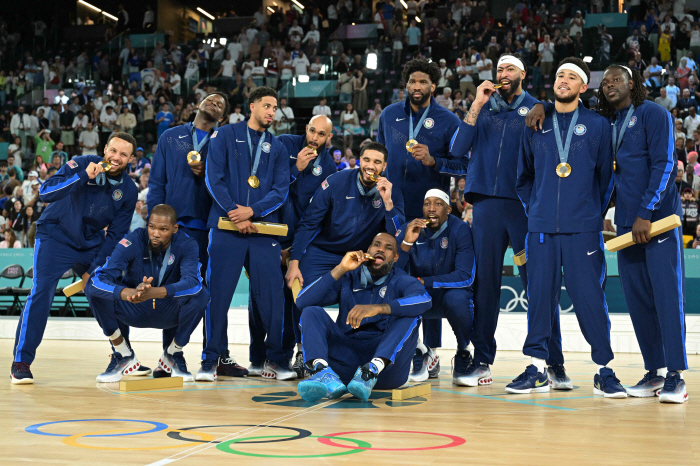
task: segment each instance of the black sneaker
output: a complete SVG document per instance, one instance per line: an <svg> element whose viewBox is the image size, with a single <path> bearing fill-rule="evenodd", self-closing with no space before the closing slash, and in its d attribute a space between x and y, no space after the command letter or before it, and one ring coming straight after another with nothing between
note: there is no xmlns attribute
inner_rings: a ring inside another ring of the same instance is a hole
<svg viewBox="0 0 700 466"><path fill-rule="evenodd" d="M245 368L237 364L235 360L230 356L229 350L224 350L224 352L220 355L216 372L218 376L237 377L244 377L248 375L248 370Z"/></svg>
<svg viewBox="0 0 700 466"><path fill-rule="evenodd" d="M153 372L153 378L158 378L171 377L173 373L167 372L160 367L157 367Z"/></svg>
<svg viewBox="0 0 700 466"><path fill-rule="evenodd" d="M301 379L307 376L307 370L304 364L303 357L303 353L300 351L298 351L295 358L292 368L296 373L298 378Z"/></svg>
<svg viewBox="0 0 700 466"><path fill-rule="evenodd" d="M453 361L453 383L457 385L463 385L461 379L462 377L466 376L469 367L473 360L470 351L466 350L458 350Z"/></svg>
<svg viewBox="0 0 700 466"><path fill-rule="evenodd" d="M33 376L30 369L30 364L23 362L13 362L11 369L11 384L34 384Z"/></svg>
<svg viewBox="0 0 700 466"><path fill-rule="evenodd" d="M137 369L131 374L129 375L136 376L146 376L151 374L152 372L151 368L148 367L143 365L140 365L138 369Z"/></svg>

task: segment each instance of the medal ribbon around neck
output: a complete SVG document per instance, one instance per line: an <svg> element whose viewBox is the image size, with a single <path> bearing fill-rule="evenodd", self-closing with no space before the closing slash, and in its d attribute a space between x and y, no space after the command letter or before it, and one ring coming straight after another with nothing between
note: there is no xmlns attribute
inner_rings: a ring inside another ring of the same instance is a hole
<svg viewBox="0 0 700 466"><path fill-rule="evenodd" d="M612 124L612 135L613 153L615 157L622 143L624 134L627 127L630 121L635 109L634 105L631 105L624 120L619 136L619 140L618 141L617 128L617 124Z"/></svg>
<svg viewBox="0 0 700 466"><path fill-rule="evenodd" d="M418 135L427 116L430 109L430 102L419 120L417 125L414 129L413 120L413 115L412 108L409 103L409 140L415 140Z"/></svg>
<svg viewBox="0 0 700 466"><path fill-rule="evenodd" d="M255 156L252 162L251 172L250 176L255 178L258 168L262 149L262 145L264 142L265 136L265 132L263 132L257 145L257 148L255 152ZM253 156L253 147L251 138L250 133L250 128L246 128L247 141L250 155Z"/></svg>
<svg viewBox="0 0 700 466"><path fill-rule="evenodd" d="M201 153L201 149L206 143L209 140L211 133L209 133L201 140L203 141L198 141L197 129L193 124L193 131L192 135L194 151Z"/></svg>
<svg viewBox="0 0 700 466"><path fill-rule="evenodd" d="M565 146L562 146L562 139L559 130L557 115L556 110L553 114L553 121L554 131L559 157L561 164L567 164L571 142L571 141L576 124L579 112L578 106L573 115L571 123L567 132Z"/></svg>
<svg viewBox="0 0 700 466"><path fill-rule="evenodd" d="M522 91L519 97L514 103L509 105L498 93L494 92L489 100L492 110L499 110L502 108L506 110L518 108L522 102L525 96L525 91Z"/></svg>

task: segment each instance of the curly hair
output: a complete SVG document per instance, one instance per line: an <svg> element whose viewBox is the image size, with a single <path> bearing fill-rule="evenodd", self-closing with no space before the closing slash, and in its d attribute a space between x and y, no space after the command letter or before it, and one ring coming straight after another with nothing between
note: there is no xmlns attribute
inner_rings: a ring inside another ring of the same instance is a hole
<svg viewBox="0 0 700 466"><path fill-rule="evenodd" d="M621 70L627 84L631 78L634 84L630 96L632 104L637 107L647 98L647 90L643 83L643 80L640 74L636 70L627 68L620 65L609 65L604 71L604 73L613 68ZM598 112L603 116L607 118L613 117L616 111L615 107L609 102L608 102L604 92L599 89L597 96L597 104Z"/></svg>
<svg viewBox="0 0 700 466"><path fill-rule="evenodd" d="M406 83L408 83L410 75L415 72L421 72L427 74L429 77L432 84L437 84L441 76L439 67L437 63L423 59L413 59L405 64L402 74L402 80Z"/></svg>

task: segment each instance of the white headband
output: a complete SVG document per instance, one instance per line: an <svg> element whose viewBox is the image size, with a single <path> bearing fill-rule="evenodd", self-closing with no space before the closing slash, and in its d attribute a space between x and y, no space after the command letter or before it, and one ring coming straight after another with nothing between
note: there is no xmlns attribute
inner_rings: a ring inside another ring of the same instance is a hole
<svg viewBox="0 0 700 466"><path fill-rule="evenodd" d="M430 189L426 194L424 199L426 199L430 197L436 197L444 201L449 207L450 203L451 205L449 196L443 191L438 189Z"/></svg>
<svg viewBox="0 0 700 466"><path fill-rule="evenodd" d="M504 55L498 60L497 68L505 64L510 64L515 66L521 70L526 70L526 68L522 61L516 57L511 55Z"/></svg>
<svg viewBox="0 0 700 466"><path fill-rule="evenodd" d="M633 76L632 70L629 67L622 65L619 66L623 68L629 73L630 78L634 77Z"/></svg>
<svg viewBox="0 0 700 466"><path fill-rule="evenodd" d="M557 75L561 70L567 70L572 71L580 76L584 84L588 84L588 79L583 69L576 65L572 63L565 63L560 66L557 71Z"/></svg>

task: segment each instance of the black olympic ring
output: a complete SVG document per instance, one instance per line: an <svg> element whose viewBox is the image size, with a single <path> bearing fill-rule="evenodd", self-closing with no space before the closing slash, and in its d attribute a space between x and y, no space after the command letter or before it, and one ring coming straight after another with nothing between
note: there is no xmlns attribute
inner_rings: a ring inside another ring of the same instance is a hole
<svg viewBox="0 0 700 466"><path fill-rule="evenodd" d="M197 426L176 429L182 431L221 427L264 427L284 429L296 431L298 435L293 437L283 438L275 440L253 441L245 441L235 442L238 444L249 444L272 443L289 441L302 439L311 436L311 432L304 429L290 427L270 425L215 425L211 426ZM183 441L198 443L208 443L217 444L222 442L216 441L206 441L186 438L182 436L180 432L175 432L171 431L166 434L172 439Z"/></svg>

